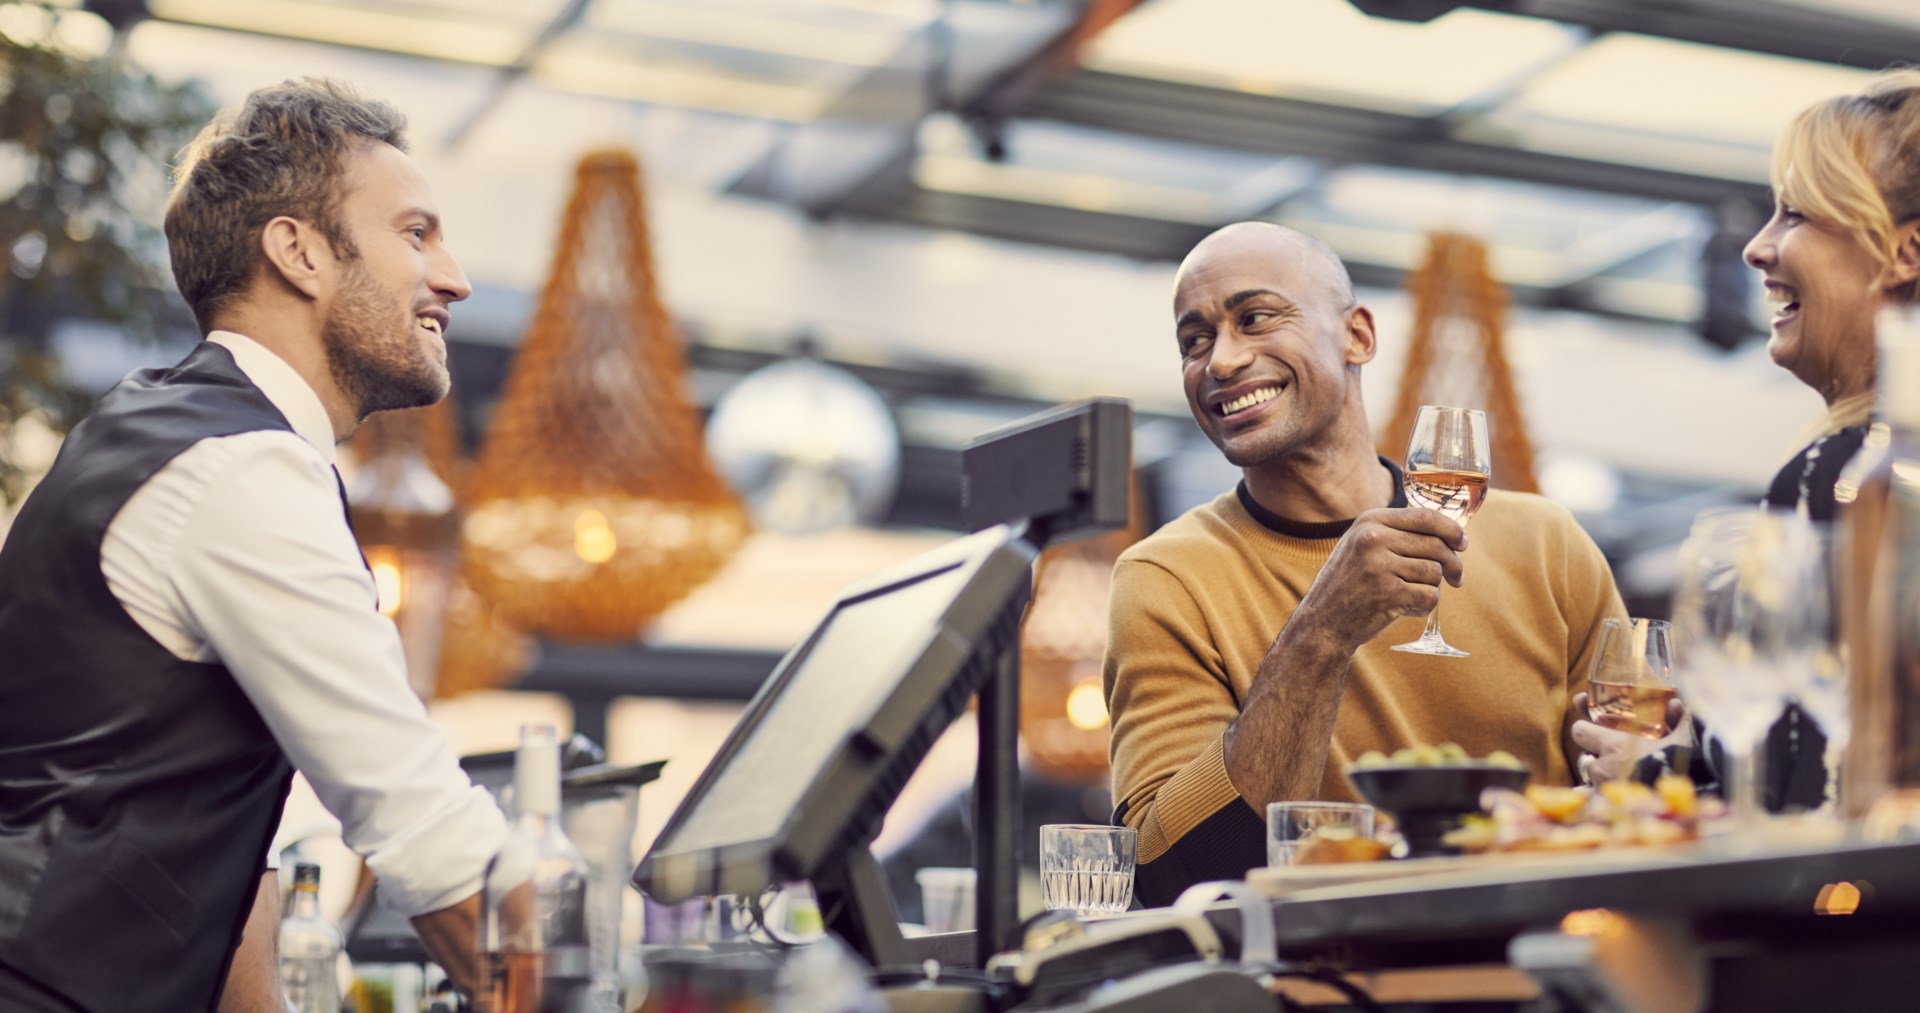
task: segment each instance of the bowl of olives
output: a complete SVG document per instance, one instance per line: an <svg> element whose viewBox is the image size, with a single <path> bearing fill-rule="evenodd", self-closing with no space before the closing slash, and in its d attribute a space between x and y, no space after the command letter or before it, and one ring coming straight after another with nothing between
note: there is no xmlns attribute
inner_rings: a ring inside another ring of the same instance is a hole
<svg viewBox="0 0 1920 1013"><path fill-rule="evenodd" d="M1417 746L1398 750L1390 756L1375 751L1361 755L1346 770L1347 777L1366 802L1393 817L1407 846L1407 857L1424 857L1459 853L1443 840L1448 832L1460 826L1466 816L1481 811L1481 793L1489 788L1523 789L1530 776L1526 766L1511 754L1497 750L1482 759L1471 758L1458 744L1444 743L1438 746Z"/></svg>

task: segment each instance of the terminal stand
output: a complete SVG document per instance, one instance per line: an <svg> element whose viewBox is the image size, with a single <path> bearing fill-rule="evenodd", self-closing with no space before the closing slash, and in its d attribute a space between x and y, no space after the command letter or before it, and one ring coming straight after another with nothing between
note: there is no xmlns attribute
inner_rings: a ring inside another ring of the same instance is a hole
<svg viewBox="0 0 1920 1013"><path fill-rule="evenodd" d="M868 956L877 968L897 968L913 963L898 923L898 916L882 871L869 846L863 846L849 851L845 862L813 878L812 883L821 911L825 928L837 935L856 952Z"/></svg>
<svg viewBox="0 0 1920 1013"><path fill-rule="evenodd" d="M1017 749L1020 693L1020 657L1017 643L1002 653L993 676L978 692L978 754L975 790L974 844L976 867L976 960L982 967L992 954L1018 948L1018 845L1023 835Z"/></svg>

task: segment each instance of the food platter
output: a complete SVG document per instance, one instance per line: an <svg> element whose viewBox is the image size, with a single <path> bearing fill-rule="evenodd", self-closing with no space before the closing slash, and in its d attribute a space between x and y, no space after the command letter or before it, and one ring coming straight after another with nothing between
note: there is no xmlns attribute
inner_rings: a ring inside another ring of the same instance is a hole
<svg viewBox="0 0 1920 1013"><path fill-rule="evenodd" d="M1432 876L1468 876L1475 880L1551 876L1563 871L1590 871L1619 867L1668 866L1695 861L1702 850L1693 843L1660 846L1599 848L1564 851L1535 850L1362 862L1260 867L1248 871L1247 883L1262 894L1277 899L1308 890L1375 884Z"/></svg>

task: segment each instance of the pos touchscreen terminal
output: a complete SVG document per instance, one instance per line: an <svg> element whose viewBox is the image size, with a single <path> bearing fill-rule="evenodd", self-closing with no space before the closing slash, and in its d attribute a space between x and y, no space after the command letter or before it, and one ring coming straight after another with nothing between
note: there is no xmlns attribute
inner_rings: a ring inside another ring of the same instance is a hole
<svg viewBox="0 0 1920 1013"><path fill-rule="evenodd" d="M701 895L752 894L788 881L811 880L826 926L878 967L909 963L890 897L870 847L884 816L937 737L958 717L976 691L982 695L981 818L982 890L1006 896L985 930L989 945L1011 933L1012 826L1005 826L1018 798L1014 764L1019 623L1031 595L1032 568L1049 530L1082 534L1125 525L1131 414L1124 401L1100 399L1061 408L980 438L963 456L968 491L994 489L989 505L964 510L985 528L844 590L813 630L781 661L638 866L632 882L654 899L670 903Z"/></svg>

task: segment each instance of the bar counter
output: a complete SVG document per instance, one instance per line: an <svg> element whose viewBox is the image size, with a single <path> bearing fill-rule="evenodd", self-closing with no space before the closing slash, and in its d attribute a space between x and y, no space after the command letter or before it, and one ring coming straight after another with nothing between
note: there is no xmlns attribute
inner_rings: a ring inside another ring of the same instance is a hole
<svg viewBox="0 0 1920 1013"><path fill-rule="evenodd" d="M1863 1010L1911 1008L1920 954L1920 844L1800 844L1727 838L1694 845L1460 863L1460 871L1288 890L1268 899L1281 960L1343 975L1383 1004L1471 1001L1474 1009L1526 1008L1543 994L1576 1001L1570 1009L1604 1009L1592 989L1605 987L1641 1000L1620 1008L1707 1008L1717 1010ZM1240 908L1221 902L1207 912L1230 954L1237 952L1242 931ZM951 961L967 951L972 940L958 933L914 941L917 953ZM1288 986L1291 997L1311 1002L1338 998L1332 989ZM1254 870L1248 881L1262 893L1282 890L1267 870ZM1120 917L1152 918L1151 910Z"/></svg>

